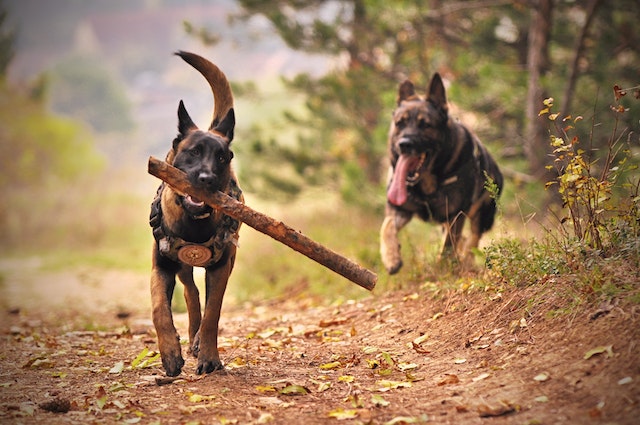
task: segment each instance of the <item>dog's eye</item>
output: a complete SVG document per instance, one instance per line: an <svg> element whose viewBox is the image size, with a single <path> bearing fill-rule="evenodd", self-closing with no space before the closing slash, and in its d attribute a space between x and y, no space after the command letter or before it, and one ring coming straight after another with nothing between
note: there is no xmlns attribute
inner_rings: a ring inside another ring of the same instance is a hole
<svg viewBox="0 0 640 425"><path fill-rule="evenodd" d="M398 129L401 129L405 127L406 125L406 120L403 118L396 120L395 125Z"/></svg>
<svg viewBox="0 0 640 425"><path fill-rule="evenodd" d="M202 150L200 146L196 146L189 151L192 156L195 157L200 157L202 153Z"/></svg>

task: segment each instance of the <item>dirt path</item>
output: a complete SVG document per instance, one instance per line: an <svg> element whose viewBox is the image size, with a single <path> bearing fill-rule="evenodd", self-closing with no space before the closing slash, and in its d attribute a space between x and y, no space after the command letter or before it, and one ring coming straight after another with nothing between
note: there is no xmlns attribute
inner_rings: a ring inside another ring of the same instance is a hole
<svg viewBox="0 0 640 425"><path fill-rule="evenodd" d="M373 296L364 300L336 306L318 306L302 295L258 305L224 308L220 345L227 370L206 376L194 375L196 361L189 357L182 375L174 382L163 382L165 375L155 356L156 342L146 300L146 277L113 274L107 281L129 282L129 292L100 281L83 280L76 275L59 275L48 280L51 295L24 299L33 288L12 286L5 301L0 358L0 424L24 423L261 424L315 423L378 424L636 424L640 413L640 310L634 305L587 306L553 318L549 312L564 306L551 294L537 296L532 290L508 291L435 291L430 287ZM186 315L176 315L177 327L186 334ZM70 297L54 298L59 284Z"/></svg>

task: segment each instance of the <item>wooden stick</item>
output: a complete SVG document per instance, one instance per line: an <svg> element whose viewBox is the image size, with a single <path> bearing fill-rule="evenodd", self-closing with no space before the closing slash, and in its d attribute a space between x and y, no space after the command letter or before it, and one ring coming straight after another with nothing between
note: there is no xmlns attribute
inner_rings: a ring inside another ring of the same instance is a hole
<svg viewBox="0 0 640 425"><path fill-rule="evenodd" d="M150 156L148 166L148 172L164 181L179 192L191 195L229 216L244 223L284 244L368 290L372 290L375 286L377 281L376 274L310 239L306 236L283 223L256 211L227 195L221 192L212 193L192 186L189 182L185 173L163 161Z"/></svg>

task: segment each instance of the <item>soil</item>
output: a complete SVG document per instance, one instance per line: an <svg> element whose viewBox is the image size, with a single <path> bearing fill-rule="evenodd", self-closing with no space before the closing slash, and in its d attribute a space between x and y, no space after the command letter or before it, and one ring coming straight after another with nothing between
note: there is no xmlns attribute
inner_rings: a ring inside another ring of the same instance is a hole
<svg viewBox="0 0 640 425"><path fill-rule="evenodd" d="M149 424L286 424L290 423L401 424L637 424L640 413L640 307L625 302L575 306L556 289L563 284L551 281L530 288L476 289L471 285L445 290L433 285L414 286L400 291L373 294L363 299L330 306L299 292L258 304L235 305L225 301L219 343L225 370L202 376L195 375L196 360L188 356L181 376L168 380L156 356L156 339L149 312L147 277L124 273L82 270L71 273L50 271L28 281L4 266L4 312L0 360L0 424L134 423ZM186 314L174 315L180 334L187 334Z"/></svg>

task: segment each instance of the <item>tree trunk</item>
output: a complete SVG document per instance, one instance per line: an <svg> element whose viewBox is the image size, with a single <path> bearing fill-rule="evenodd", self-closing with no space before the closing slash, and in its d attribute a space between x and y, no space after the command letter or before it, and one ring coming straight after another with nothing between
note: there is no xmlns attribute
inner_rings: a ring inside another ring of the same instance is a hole
<svg viewBox="0 0 640 425"><path fill-rule="evenodd" d="M528 42L527 67L529 76L526 103L526 118L524 151L529 164L531 174L541 179L548 176L545 166L548 160L549 140L547 128L548 120L546 116L538 116L539 111L543 108L542 100L546 97L541 82L541 78L549 69L548 45L549 45L552 21L553 0L531 0L532 12Z"/></svg>
<svg viewBox="0 0 640 425"><path fill-rule="evenodd" d="M586 14L585 21L580 34L576 42L575 50L575 54L571 69L571 73L569 77L562 102L561 113L561 118L569 115L576 84L580 73L579 66L580 60L584 54L585 46L585 41L597 9L602 2L601 0L590 0L586 8Z"/></svg>

